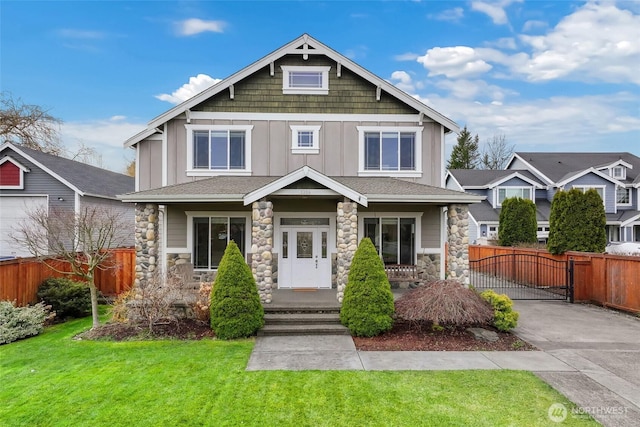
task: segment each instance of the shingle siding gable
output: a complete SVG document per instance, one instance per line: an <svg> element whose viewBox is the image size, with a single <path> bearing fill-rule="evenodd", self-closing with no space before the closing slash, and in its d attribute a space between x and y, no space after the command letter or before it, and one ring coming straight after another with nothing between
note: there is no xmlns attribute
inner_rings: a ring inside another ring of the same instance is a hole
<svg viewBox="0 0 640 427"><path fill-rule="evenodd" d="M416 110L382 91L380 102L376 100L376 87L346 68L341 68L341 77L337 77L337 63L326 57L311 56L307 61L298 56L287 55L274 63L274 76L270 76L270 66L265 67L234 85L234 99L230 99L229 89L223 91L192 109L194 111L225 112L295 113L356 114L418 114ZM329 95L305 95L283 94L283 72L280 66L284 65L297 66L330 66L329 77Z"/></svg>

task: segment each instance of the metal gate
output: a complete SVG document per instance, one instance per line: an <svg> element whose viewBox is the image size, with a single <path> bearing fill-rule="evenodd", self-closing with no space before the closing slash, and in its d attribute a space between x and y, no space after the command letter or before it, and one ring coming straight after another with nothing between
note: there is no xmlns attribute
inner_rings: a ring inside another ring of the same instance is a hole
<svg viewBox="0 0 640 427"><path fill-rule="evenodd" d="M488 257L470 262L470 284L480 292L491 289L498 293L507 295L514 300L561 300L573 302L573 260L557 260L543 256L528 254L513 254L513 253Z"/></svg>

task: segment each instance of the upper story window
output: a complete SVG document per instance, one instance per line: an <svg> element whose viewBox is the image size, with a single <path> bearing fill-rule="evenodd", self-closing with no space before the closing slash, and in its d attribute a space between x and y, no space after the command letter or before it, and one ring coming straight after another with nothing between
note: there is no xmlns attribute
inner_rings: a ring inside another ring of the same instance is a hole
<svg viewBox="0 0 640 427"><path fill-rule="evenodd" d="M357 128L359 132L359 175L404 176L419 177L421 173L421 144L422 128L418 127L399 127L395 128L373 127L361 127Z"/></svg>
<svg viewBox="0 0 640 427"><path fill-rule="evenodd" d="M625 167L621 166L616 166L611 169L611 176L617 179L626 179L626 171Z"/></svg>
<svg viewBox="0 0 640 427"><path fill-rule="evenodd" d="M281 66L283 73L283 94L312 94L327 95L329 90L329 74L330 66Z"/></svg>
<svg viewBox="0 0 640 427"><path fill-rule="evenodd" d="M517 197L524 199L532 200L531 195L531 188L525 187L498 187L497 192L498 196L497 201L497 205L502 205L503 201L508 198Z"/></svg>
<svg viewBox="0 0 640 427"><path fill-rule="evenodd" d="M605 204L605 187L603 186L574 186L572 187L581 190L583 193L591 189L595 190L603 200L603 204Z"/></svg>
<svg viewBox="0 0 640 427"><path fill-rule="evenodd" d="M320 125L314 126L291 125L290 127L292 131L292 153L297 154L319 154L319 137Z"/></svg>
<svg viewBox="0 0 640 427"><path fill-rule="evenodd" d="M617 205L631 205L631 189L629 188L621 187L617 187L616 192L616 201Z"/></svg>
<svg viewBox="0 0 640 427"><path fill-rule="evenodd" d="M250 174L251 156L251 131L253 126L237 125L185 125L187 129L187 176L201 176L221 174Z"/></svg>

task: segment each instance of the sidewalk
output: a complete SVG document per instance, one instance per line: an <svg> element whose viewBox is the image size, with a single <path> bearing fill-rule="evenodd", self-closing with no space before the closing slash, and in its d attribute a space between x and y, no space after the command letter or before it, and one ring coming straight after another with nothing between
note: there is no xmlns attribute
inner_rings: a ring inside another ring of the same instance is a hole
<svg viewBox="0 0 640 427"><path fill-rule="evenodd" d="M350 336L258 337L246 369L251 370L452 370L503 369L524 370L532 372L564 395L581 409L589 411L603 425L613 427L637 426L640 419L640 318L588 305L540 301L516 301L515 309L520 312L519 326L513 331L525 340L541 349L541 351L471 352L408 351L398 352L357 351Z"/></svg>

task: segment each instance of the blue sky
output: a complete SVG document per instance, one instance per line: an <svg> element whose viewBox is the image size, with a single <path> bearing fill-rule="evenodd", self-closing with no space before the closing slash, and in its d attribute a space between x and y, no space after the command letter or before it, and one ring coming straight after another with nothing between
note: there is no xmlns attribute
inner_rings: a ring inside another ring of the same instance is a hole
<svg viewBox="0 0 640 427"><path fill-rule="evenodd" d="M102 152L102 166L121 172L134 153L121 147L123 141L145 127L146 122L215 82L236 72L305 32L428 104L479 136L481 143L501 134L519 151L629 151L640 156L640 1L532 1L514 0L482 1L233 1L111 1L3 1L0 5L0 88L30 104L41 105L64 122L60 133L70 150L81 142ZM455 142L455 136L447 140L448 150Z"/></svg>

